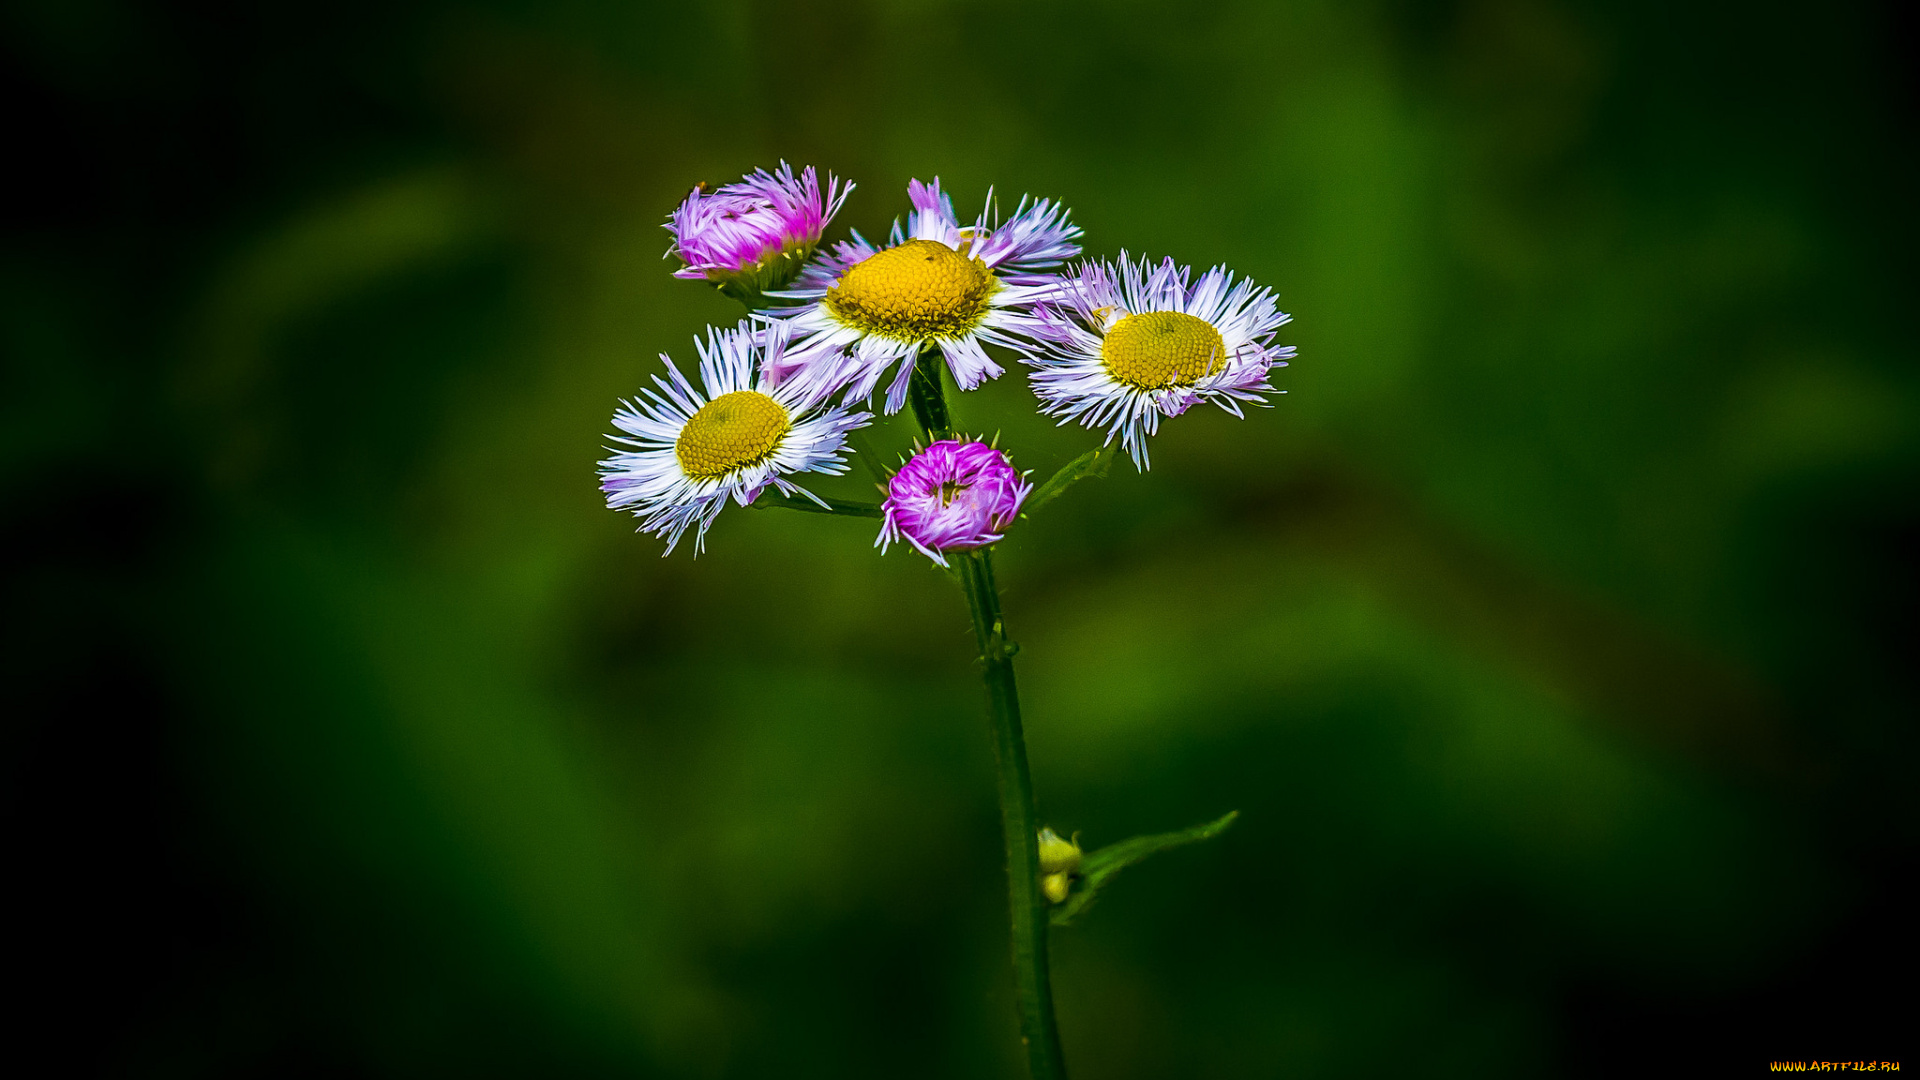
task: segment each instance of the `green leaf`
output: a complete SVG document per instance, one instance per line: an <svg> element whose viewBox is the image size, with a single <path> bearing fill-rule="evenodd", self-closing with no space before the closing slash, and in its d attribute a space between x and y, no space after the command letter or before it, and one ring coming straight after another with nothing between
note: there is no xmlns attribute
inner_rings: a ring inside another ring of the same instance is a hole
<svg viewBox="0 0 1920 1080"><path fill-rule="evenodd" d="M1073 484L1084 478L1104 478L1119 452L1118 443L1109 443L1101 447L1083 454L1069 462L1038 488L1025 503L1023 514L1029 515L1063 493Z"/></svg>
<svg viewBox="0 0 1920 1080"><path fill-rule="evenodd" d="M1053 926L1067 926L1092 904L1098 891L1121 870L1159 852L1212 838L1227 829L1238 816L1238 810L1229 812L1216 820L1179 831L1133 837L1086 854L1081 862L1079 874L1066 901L1055 908L1050 917Z"/></svg>
<svg viewBox="0 0 1920 1080"><path fill-rule="evenodd" d="M750 505L756 508L784 508L805 512L871 518L882 517L881 507L876 504L822 497L825 507L808 498L787 496L771 489L763 492Z"/></svg>

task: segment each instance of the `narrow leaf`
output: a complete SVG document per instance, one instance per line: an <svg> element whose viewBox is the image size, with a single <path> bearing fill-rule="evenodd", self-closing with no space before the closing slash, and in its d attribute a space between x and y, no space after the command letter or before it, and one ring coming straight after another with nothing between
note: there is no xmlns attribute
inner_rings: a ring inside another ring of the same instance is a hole
<svg viewBox="0 0 1920 1080"><path fill-rule="evenodd" d="M1119 452L1118 443L1110 443L1099 448L1087 452L1069 462L1038 488L1026 502L1022 513L1029 515L1063 493L1069 487L1083 478L1104 478Z"/></svg>
<svg viewBox="0 0 1920 1080"><path fill-rule="evenodd" d="M1213 821L1184 830L1134 837L1085 854L1080 866L1079 877L1066 901L1054 909L1051 915L1052 926L1067 926L1091 905L1098 891L1121 870L1154 854L1214 837L1230 826L1238 816L1238 811L1232 811Z"/></svg>
<svg viewBox="0 0 1920 1080"><path fill-rule="evenodd" d="M875 504L823 497L824 507L810 499L783 495L776 491L768 490L763 492L750 505L756 508L783 508L813 513L872 518L882 517L881 507Z"/></svg>

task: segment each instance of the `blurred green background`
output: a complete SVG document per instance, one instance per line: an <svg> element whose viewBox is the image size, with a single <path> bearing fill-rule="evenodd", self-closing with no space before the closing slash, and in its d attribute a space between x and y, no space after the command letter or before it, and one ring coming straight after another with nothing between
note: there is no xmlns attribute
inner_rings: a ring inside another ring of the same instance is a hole
<svg viewBox="0 0 1920 1080"><path fill-rule="evenodd" d="M1222 3L895 2L147 4L48 0L5 8L12 182L0 276L5 732L22 1027L81 1076L981 1077L1017 1074L992 773L959 593L912 552L875 553L872 522L728 509L697 562L603 508L593 473L614 404L733 306L668 274L662 220L687 188L786 158L860 183L836 227L884 232L911 177L940 176L970 215L989 188L1064 198L1098 256L1127 250L1234 268L1277 290L1300 354L1272 411L1197 411L1163 428L1151 472L1084 484L1001 545L1043 817L1094 845L1243 811L1225 838L1130 870L1055 947L1064 1040L1078 1078L1612 1075L1664 1053L1743 1072L1771 1058L1895 1056L1911 1020L1880 980L1912 977L1915 578L1914 115L1904 8L1532 0ZM1042 476L1095 441L1040 420L1017 373L955 405Z"/></svg>

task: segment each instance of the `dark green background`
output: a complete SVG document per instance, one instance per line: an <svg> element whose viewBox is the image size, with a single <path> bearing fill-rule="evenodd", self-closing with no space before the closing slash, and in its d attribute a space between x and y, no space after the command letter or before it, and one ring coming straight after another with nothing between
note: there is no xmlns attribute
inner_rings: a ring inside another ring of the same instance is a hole
<svg viewBox="0 0 1920 1080"><path fill-rule="evenodd" d="M1278 290L1299 355L1274 406L1242 421L1205 409L1166 424L1147 476L1122 467L1020 526L998 553L1044 818L1094 844L1243 811L1225 838L1132 869L1056 947L1061 1024L1077 1077L1614 1075L1672 1053L1735 1075L1777 1057L1894 1058L1912 1019L1881 979L1911 984L1914 726L1916 398L1912 319L1914 96L1892 7L1474 0L1452 3L494 3L172 4L10 3L4 23L10 184L0 294L7 766L19 1024L82 1075L980 1077L1016 1070L992 774L960 595L913 552L874 553L872 523L729 508L697 563L603 509L593 476L613 405L732 306L668 275L662 219L688 187L787 158L860 183L836 228L884 231L911 177L940 176L970 215L988 187L1064 198L1097 256L1126 250L1232 267ZM1040 420L1017 373L955 405L1043 475L1094 441Z"/></svg>

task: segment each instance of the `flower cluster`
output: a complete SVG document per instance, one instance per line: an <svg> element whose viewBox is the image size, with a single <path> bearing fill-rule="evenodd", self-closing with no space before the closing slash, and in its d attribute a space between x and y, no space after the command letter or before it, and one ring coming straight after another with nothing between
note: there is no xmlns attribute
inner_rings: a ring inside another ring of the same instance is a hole
<svg viewBox="0 0 1920 1080"><path fill-rule="evenodd" d="M816 252L825 228L854 187L829 177L824 193L811 166L797 174L784 163L710 192L697 187L671 216L672 254L685 264L674 276L708 282L749 305L749 319L698 344L703 390L698 390L667 360L667 376L615 414L616 443L601 469L609 506L633 512L672 549L686 528L697 524L695 550L727 499L747 506L767 488L830 506L786 478L800 472L841 473L848 434L872 421L872 398L886 415L903 409L921 355L937 350L958 389L968 392L1006 372L985 347L1002 347L1026 365L1043 414L1105 431L1143 471L1159 421L1209 401L1240 417L1242 403L1265 404L1270 374L1295 354L1273 337L1288 320L1270 291L1217 266L1198 275L1170 259L1067 262L1080 254L1080 230L1056 200L1023 198L1003 222L990 191L980 214L964 225L938 180L908 183L909 212L881 245L858 235ZM1004 536L1033 488L998 448L929 427L927 445L894 471L869 461L876 476L887 475L878 547L903 540L944 566L943 552L992 545Z"/></svg>

